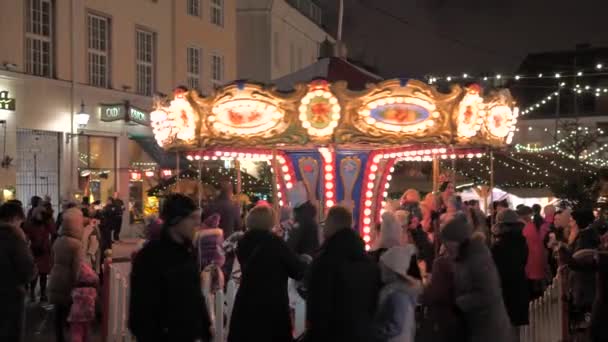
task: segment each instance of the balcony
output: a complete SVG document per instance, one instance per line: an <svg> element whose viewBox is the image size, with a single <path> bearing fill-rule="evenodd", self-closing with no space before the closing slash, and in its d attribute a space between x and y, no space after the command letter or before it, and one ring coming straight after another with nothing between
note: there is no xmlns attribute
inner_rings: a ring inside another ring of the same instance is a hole
<svg viewBox="0 0 608 342"><path fill-rule="evenodd" d="M322 11L320 7L315 3L311 0L287 0L287 3L318 25L322 27Z"/></svg>

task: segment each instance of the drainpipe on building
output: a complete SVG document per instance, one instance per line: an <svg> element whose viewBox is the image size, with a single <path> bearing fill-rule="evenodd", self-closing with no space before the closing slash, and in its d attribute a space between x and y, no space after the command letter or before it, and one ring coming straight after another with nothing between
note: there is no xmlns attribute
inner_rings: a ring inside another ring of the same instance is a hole
<svg viewBox="0 0 608 342"><path fill-rule="evenodd" d="M76 70L75 63L76 58L75 53L76 50L74 45L76 41L76 36L75 38L76 31L74 25L74 17L76 13L76 0L71 0L70 18L71 38L70 48L71 50L71 77L70 100L70 134L69 138L70 166L70 173L69 188L73 190L75 170L74 159L75 152L74 149L74 143L72 138L74 134L74 114L75 108L74 104L75 98L75 94L76 78L75 74Z"/></svg>

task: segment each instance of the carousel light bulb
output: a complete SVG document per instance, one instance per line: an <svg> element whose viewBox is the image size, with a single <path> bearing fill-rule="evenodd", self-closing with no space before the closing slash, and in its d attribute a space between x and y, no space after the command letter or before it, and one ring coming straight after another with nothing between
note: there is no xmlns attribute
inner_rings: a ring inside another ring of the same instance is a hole
<svg viewBox="0 0 608 342"><path fill-rule="evenodd" d="M363 224L369 225L371 223L371 219L369 217L365 217L363 221L365 223Z"/></svg>
<svg viewBox="0 0 608 342"><path fill-rule="evenodd" d="M325 188L329 190L333 189L334 185L333 187L333 183L329 182L326 182L325 184Z"/></svg>
<svg viewBox="0 0 608 342"><path fill-rule="evenodd" d="M372 203L372 201L370 200L366 200L364 203L366 207L371 207Z"/></svg>
<svg viewBox="0 0 608 342"><path fill-rule="evenodd" d="M373 192L369 190L366 192L366 197L368 198L372 198L373 196ZM373 188L373 185L372 186Z"/></svg>
<svg viewBox="0 0 608 342"><path fill-rule="evenodd" d="M370 228L369 226L365 226L363 229L364 234L369 234L370 232Z"/></svg>
<svg viewBox="0 0 608 342"><path fill-rule="evenodd" d="M333 207L335 203L333 200L327 200L326 203L326 207Z"/></svg>

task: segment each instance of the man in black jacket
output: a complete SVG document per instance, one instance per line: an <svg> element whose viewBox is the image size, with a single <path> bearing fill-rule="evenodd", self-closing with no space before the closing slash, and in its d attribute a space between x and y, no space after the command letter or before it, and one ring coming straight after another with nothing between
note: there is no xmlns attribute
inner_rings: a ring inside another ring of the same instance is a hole
<svg viewBox="0 0 608 342"><path fill-rule="evenodd" d="M192 242L196 229L200 223L201 213L192 199L180 194L168 196L160 214L164 224L159 240L151 241L138 252L133 261L131 276L131 290L129 320L129 328L139 342L157 341L170 341L191 342L199 340L209 341L211 336L211 323L204 298L201 292L200 277Z"/></svg>
<svg viewBox="0 0 608 342"><path fill-rule="evenodd" d="M306 340L312 342L330 342L337 341L362 342L371 340L371 325L376 310L376 306L380 285L380 272L377 264L367 257L363 241L352 227L352 215L349 210L342 207L332 207L327 215L324 232L325 240L318 257L313 262L308 283L308 292L306 313L308 326Z"/></svg>
<svg viewBox="0 0 608 342"><path fill-rule="evenodd" d="M23 208L14 202L9 202L0 206L0 319L0 341L23 341L25 287L33 278L35 271L34 260L26 241L26 235L20 227L25 218Z"/></svg>

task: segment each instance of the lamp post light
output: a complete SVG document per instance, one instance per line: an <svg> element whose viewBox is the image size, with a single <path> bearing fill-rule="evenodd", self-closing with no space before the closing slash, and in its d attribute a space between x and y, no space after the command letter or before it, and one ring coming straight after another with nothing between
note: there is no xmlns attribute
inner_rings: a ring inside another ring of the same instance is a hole
<svg viewBox="0 0 608 342"><path fill-rule="evenodd" d="M76 115L76 122L78 126L78 128L82 129L86 127L88 123L90 118L89 114L85 112L85 106L83 101L82 100L80 110Z"/></svg>

